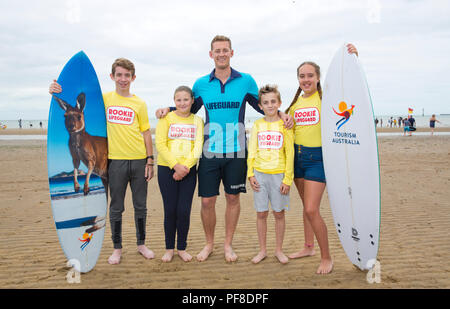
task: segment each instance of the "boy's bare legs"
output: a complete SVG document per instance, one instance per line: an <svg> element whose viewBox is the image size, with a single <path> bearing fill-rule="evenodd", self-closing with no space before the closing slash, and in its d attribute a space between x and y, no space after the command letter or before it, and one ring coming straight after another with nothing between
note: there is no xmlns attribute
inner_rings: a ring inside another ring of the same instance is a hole
<svg viewBox="0 0 450 309"><path fill-rule="evenodd" d="M232 262L236 261L238 257L235 253L232 248L232 242L233 238L237 225L240 213L240 194L229 194L225 193L226 199L225 224L225 239L224 246L225 258L227 262Z"/></svg>
<svg viewBox="0 0 450 309"><path fill-rule="evenodd" d="M206 245L202 250L197 256L197 260L201 262L206 260L213 251L214 243L214 234L216 222L215 204L216 202L217 196L212 197L202 197L201 200L202 205L201 210L201 217L206 240Z"/></svg>
<svg viewBox="0 0 450 309"><path fill-rule="evenodd" d="M278 259L280 263L284 264L288 263L289 260L287 256L283 253L282 248L284 236L285 228L285 214L284 210L280 212L273 212L275 219L275 224L276 244L275 255Z"/></svg>
<svg viewBox="0 0 450 309"><path fill-rule="evenodd" d="M252 263L256 264L260 262L264 259L266 258L267 254L266 246L267 224L268 211L263 211L265 212L257 212L257 230L260 249L260 252L252 259Z"/></svg>
<svg viewBox="0 0 450 309"><path fill-rule="evenodd" d="M305 257L309 256L313 256L315 254L314 247L314 232L310 222L305 212L305 208L303 206L303 214L304 230L305 244L304 248L297 252L289 255L289 258L293 259ZM304 178L295 178L294 181L303 204L304 204Z"/></svg>

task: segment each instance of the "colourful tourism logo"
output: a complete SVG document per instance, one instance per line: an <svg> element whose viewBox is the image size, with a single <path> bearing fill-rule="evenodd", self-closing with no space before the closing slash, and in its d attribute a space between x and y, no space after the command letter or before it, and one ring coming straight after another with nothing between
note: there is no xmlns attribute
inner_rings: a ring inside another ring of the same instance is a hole
<svg viewBox="0 0 450 309"><path fill-rule="evenodd" d="M83 251L90 242L93 236L92 232L91 234L87 233L84 233L81 240L80 238L79 240L84 243L80 246L80 247L82 251Z"/></svg>
<svg viewBox="0 0 450 309"><path fill-rule="evenodd" d="M355 105L351 105L351 108L348 108L347 104L345 101L341 101L339 104L339 111L341 112L337 112L332 106L334 112L339 116L343 116L342 117L336 124L337 128L338 131L345 123L347 123L353 113L353 108L354 110Z"/></svg>

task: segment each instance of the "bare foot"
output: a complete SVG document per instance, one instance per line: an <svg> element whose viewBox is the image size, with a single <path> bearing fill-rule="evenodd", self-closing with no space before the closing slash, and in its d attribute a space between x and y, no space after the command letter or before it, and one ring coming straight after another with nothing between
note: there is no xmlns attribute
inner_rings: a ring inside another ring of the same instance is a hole
<svg viewBox="0 0 450 309"><path fill-rule="evenodd" d="M275 252L275 255L278 259L281 264L287 264L289 262L289 258L281 251L279 252Z"/></svg>
<svg viewBox="0 0 450 309"><path fill-rule="evenodd" d="M147 259L153 259L155 256L152 250L148 249L145 245L139 245L137 251Z"/></svg>
<svg viewBox="0 0 450 309"><path fill-rule="evenodd" d="M213 251L213 245L209 245L207 244L197 256L197 260L201 262L205 261Z"/></svg>
<svg viewBox="0 0 450 309"><path fill-rule="evenodd" d="M224 247L225 255L225 260L228 262L234 262L236 261L238 257L237 256L234 252L231 246L226 246Z"/></svg>
<svg viewBox="0 0 450 309"><path fill-rule="evenodd" d="M174 250L172 249L168 249L161 259L162 259L163 262L170 262L172 259L174 255Z"/></svg>
<svg viewBox="0 0 450 309"><path fill-rule="evenodd" d="M322 259L318 269L317 270L316 274L326 274L331 273L331 272L333 268L333 261L330 259Z"/></svg>
<svg viewBox="0 0 450 309"><path fill-rule="evenodd" d="M294 259L299 258L311 256L315 255L315 253L314 249L309 247L305 247L305 248L301 250L298 252L291 254L288 256L290 259Z"/></svg>
<svg viewBox="0 0 450 309"><path fill-rule="evenodd" d="M192 256L184 250L178 250L178 252L177 252L180 257L184 262L188 262L192 260Z"/></svg>
<svg viewBox="0 0 450 309"><path fill-rule="evenodd" d="M113 253L112 254L108 259L108 263L112 265L119 264L120 262L121 257L122 249L114 249Z"/></svg>
<svg viewBox="0 0 450 309"><path fill-rule="evenodd" d="M266 256L267 256L265 251L260 251L251 261L253 262L251 263L257 264L266 258Z"/></svg>

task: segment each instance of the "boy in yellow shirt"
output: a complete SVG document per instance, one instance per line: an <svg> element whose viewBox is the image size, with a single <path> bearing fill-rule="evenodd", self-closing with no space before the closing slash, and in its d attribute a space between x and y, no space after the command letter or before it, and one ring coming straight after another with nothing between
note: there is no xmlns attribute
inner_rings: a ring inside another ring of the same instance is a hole
<svg viewBox="0 0 450 309"><path fill-rule="evenodd" d="M294 148L293 143L293 131L285 128L283 122L279 116L278 111L281 105L281 99L280 94L276 86L266 85L259 90L259 105L266 117L256 120L252 128L248 151L248 169L247 174L251 186L254 191L254 205L257 212L257 227L260 251L251 261L256 264L263 260L267 256L266 247L267 219L269 210L268 205L270 201L275 219L276 243L275 255L282 264L288 263L288 258L282 251L285 227L285 216L284 211L289 208L289 192L293 179Z"/></svg>
<svg viewBox="0 0 450 309"><path fill-rule="evenodd" d="M170 262L174 256L175 242L177 236L177 253L183 261L187 262L191 260L192 256L186 252L187 240L190 222L190 216L193 196L196 185L197 175L196 164L201 155L203 146L203 120L190 112L194 99L193 92L189 87L181 86L176 89L174 96L176 110L169 113L166 117L159 120L156 128L155 143L158 153L158 181L164 204L164 226L166 246L166 252L162 258L162 262Z"/></svg>
<svg viewBox="0 0 450 309"><path fill-rule="evenodd" d="M133 197L133 204L135 211L135 223L138 252L148 259L154 258L154 252L145 246L147 209L146 205L147 197L147 182L154 176L153 165L153 150L146 102L130 92L131 83L136 79L134 63L124 58L117 58L113 64L110 76L115 85L115 91L104 93L103 98L106 112L108 143L108 177L110 197L110 221L114 251L108 260L108 264L119 264L122 253L122 214L124 210L124 200L127 187L129 182ZM62 88L55 80L50 86L49 90L50 94L62 92Z"/></svg>

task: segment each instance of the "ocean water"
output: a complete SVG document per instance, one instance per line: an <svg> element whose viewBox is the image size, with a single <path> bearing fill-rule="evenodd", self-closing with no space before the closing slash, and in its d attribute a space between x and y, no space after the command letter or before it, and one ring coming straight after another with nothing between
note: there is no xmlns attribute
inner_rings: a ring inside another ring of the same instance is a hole
<svg viewBox="0 0 450 309"><path fill-rule="evenodd" d="M86 179L86 175L78 175L77 179L80 185L80 191L75 193L74 187L73 176L61 177L53 177L49 178L49 183L50 191L52 198L61 198L65 197L83 195L83 187ZM101 178L92 173L89 182L89 188L91 193L98 192L104 192L103 182L102 184Z"/></svg>
<svg viewBox="0 0 450 309"><path fill-rule="evenodd" d="M416 120L416 127L424 127L429 128L429 120L431 117L431 115L418 116L414 115L414 119ZM442 123L436 123L436 128L443 127L450 127L450 115L436 115L436 119ZM399 116L404 118L408 115L397 115L389 116L382 115L380 116L374 116L380 121L381 119L383 123L382 128L389 127L389 121L390 117L394 117L392 119L398 119ZM251 128L254 121L261 117L247 117L245 124L246 128ZM379 121L377 128L380 128L381 124Z"/></svg>
<svg viewBox="0 0 450 309"><path fill-rule="evenodd" d="M47 130L48 126L48 119L39 119L37 120L22 120L22 128L25 129L36 128L40 128L42 122L42 128ZM429 120L431 115L418 116L414 115L416 122L416 127L429 127ZM437 127L450 127L450 115L436 115L437 120L441 122L436 124ZM379 116L374 116L380 120L383 120L383 127L388 127L388 120L392 117L397 120L399 116L406 117L406 115L377 115ZM8 126L7 128L15 129L19 128L19 124L18 120L0 120L0 124ZM251 128L254 121L261 117L246 117L245 124L246 128ZM156 128L157 123L158 119L153 118L149 118L149 121L151 128ZM199 116L203 118L203 114L204 113L200 112ZM380 122L377 126L380 127Z"/></svg>

